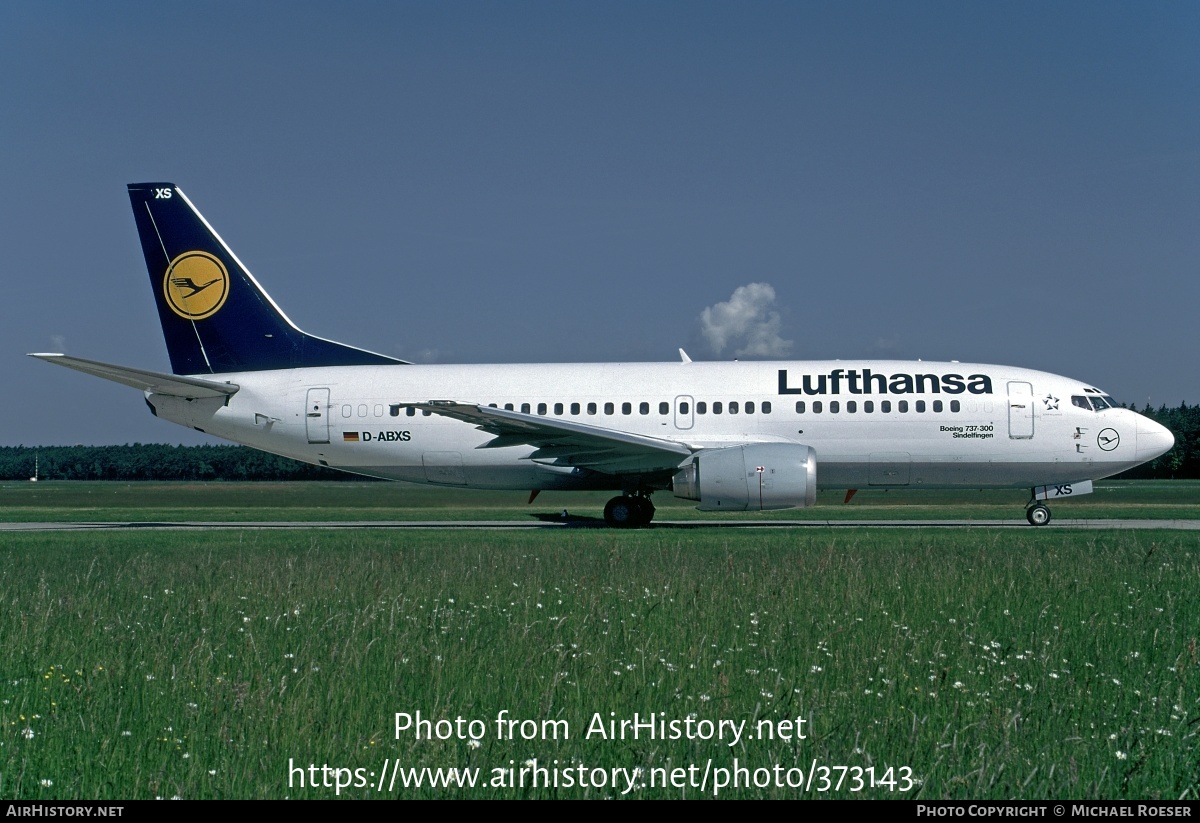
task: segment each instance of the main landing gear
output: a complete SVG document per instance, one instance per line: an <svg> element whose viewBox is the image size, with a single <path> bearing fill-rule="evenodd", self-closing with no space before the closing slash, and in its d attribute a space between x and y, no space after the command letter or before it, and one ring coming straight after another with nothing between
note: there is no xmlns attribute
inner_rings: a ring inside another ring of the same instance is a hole
<svg viewBox="0 0 1200 823"><path fill-rule="evenodd" d="M1037 526L1043 526L1048 524L1051 519L1051 513L1048 507L1043 503L1031 500L1026 509L1026 518L1030 525Z"/></svg>
<svg viewBox="0 0 1200 823"><path fill-rule="evenodd" d="M649 497L635 494L628 494L610 499L604 509L604 519L609 526L615 528L642 528L649 525L655 513L655 509Z"/></svg>

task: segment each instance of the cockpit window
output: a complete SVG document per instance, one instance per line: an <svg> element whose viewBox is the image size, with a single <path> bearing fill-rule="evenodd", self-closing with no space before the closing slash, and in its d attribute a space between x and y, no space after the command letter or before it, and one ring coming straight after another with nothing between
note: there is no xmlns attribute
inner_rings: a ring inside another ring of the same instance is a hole
<svg viewBox="0 0 1200 823"><path fill-rule="evenodd" d="M1084 396L1076 395L1071 398L1073 405L1086 410L1093 410L1098 411L1110 408L1116 408L1118 405L1112 397L1107 395L1102 396L1098 395Z"/></svg>

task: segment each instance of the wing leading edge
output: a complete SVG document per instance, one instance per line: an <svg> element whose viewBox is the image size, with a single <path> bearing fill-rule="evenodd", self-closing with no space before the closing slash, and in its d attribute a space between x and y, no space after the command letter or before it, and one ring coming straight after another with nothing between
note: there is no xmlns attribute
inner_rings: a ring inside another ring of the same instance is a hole
<svg viewBox="0 0 1200 823"><path fill-rule="evenodd" d="M400 408L413 408L472 424L496 437L477 448L497 448L525 445L536 449L526 459L547 465L580 467L610 474L627 474L674 470L693 453L686 445L669 440L630 433L580 423L473 404L450 401L431 401L426 403L396 404Z"/></svg>

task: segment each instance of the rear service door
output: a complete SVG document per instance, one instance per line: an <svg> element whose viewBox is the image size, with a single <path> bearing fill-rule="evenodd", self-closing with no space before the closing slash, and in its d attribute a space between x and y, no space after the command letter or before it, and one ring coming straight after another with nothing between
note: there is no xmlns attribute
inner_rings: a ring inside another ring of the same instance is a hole
<svg viewBox="0 0 1200 823"><path fill-rule="evenodd" d="M324 444L329 443L329 410L330 388L311 388L307 390L306 403L306 427L308 443L313 444Z"/></svg>

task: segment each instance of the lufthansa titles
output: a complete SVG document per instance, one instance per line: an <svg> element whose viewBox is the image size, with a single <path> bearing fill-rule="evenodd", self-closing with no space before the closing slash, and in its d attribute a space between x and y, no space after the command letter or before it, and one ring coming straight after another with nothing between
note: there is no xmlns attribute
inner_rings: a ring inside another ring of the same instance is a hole
<svg viewBox="0 0 1200 823"><path fill-rule="evenodd" d="M838 368L823 374L806 374L790 377L787 369L778 370L778 393L782 395L839 395L845 393L853 395L950 394L954 395L966 393L980 395L993 394L991 378L983 374L960 375L956 374L914 373L877 373L868 368L847 370Z"/></svg>

